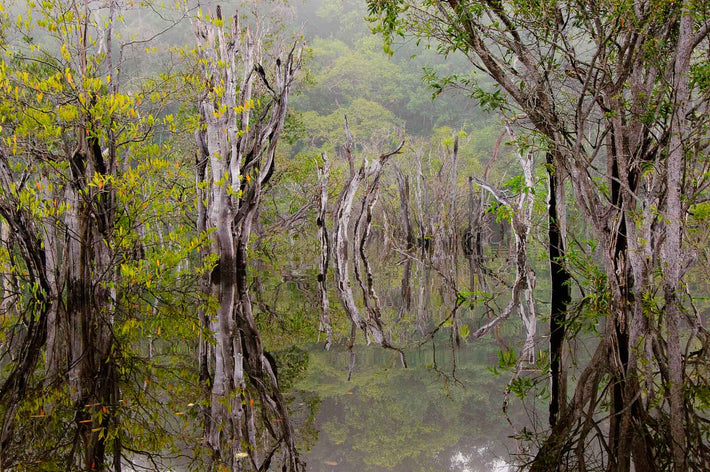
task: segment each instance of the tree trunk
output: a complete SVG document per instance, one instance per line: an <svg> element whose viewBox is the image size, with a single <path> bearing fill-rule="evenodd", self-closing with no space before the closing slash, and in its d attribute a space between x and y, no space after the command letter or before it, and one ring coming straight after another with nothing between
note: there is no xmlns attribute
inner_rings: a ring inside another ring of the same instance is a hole
<svg viewBox="0 0 710 472"><path fill-rule="evenodd" d="M330 175L330 163L325 153L322 156L323 162L323 166L318 169L320 193L319 206L317 221L318 231L321 251L320 266L320 271L318 277L319 293L321 309L320 320L320 329L326 332L325 350L329 350L333 340L333 335L331 322L329 312L329 303L327 289L327 279L330 257L330 242L326 224L327 206L328 194L327 187Z"/></svg>
<svg viewBox="0 0 710 472"><path fill-rule="evenodd" d="M395 164L395 175L397 180L400 202L400 213L404 227L404 231L405 247L408 255L405 257L400 293L402 299L400 311L398 315L398 320L402 319L405 313L410 311L412 302L411 275L411 266L412 262L409 253L414 247L415 240L410 217L409 198L410 198L409 177L404 175L399 168Z"/></svg>
<svg viewBox="0 0 710 472"><path fill-rule="evenodd" d="M376 343L386 347L392 347L385 334L380 320L375 311L368 310L367 318L363 316L355 303L350 282L348 257L349 235L349 227L354 197L361 184L368 176L372 176L376 180L384 164L390 156L399 153L403 146L403 142L393 151L383 154L369 165L366 158L358 170L354 172L354 158L351 153L353 144L346 118L345 125L347 138L344 148L352 172L342 191L335 209L333 241L334 245L335 277L336 290L347 314L355 325L365 332L369 342L370 336ZM356 274L363 287L362 280L359 276L359 251L353 251L353 256ZM367 205L368 197L372 199L375 188L371 186L366 193L363 211ZM369 303L368 295L365 296L366 303ZM356 229L356 240L360 233Z"/></svg>
<svg viewBox="0 0 710 472"><path fill-rule="evenodd" d="M549 257L551 278L550 347L551 398L549 408L549 422L551 427L555 426L558 415L564 415L567 401L567 374L563 364L564 353L563 348L565 336L567 310L571 300L571 277L565 266L565 248L563 219L566 213L560 210L565 206L563 190L563 178L555 168L553 151L547 151L547 166L549 181L548 219Z"/></svg>
<svg viewBox="0 0 710 472"><path fill-rule="evenodd" d="M199 107L205 130L197 134L197 143L200 151L197 163L198 187L204 183L209 190L207 207L197 211L206 211L205 229L211 229L211 252L217 255L217 262L211 274L211 292L218 302L217 312L210 325L217 342L214 347L214 376L212 381L210 418L205 417L205 429L215 468L225 466L231 470L241 470L239 459L245 452L256 469L269 469L274 452L281 444L285 446L284 470L295 472L302 469L286 407L271 365L264 355L262 344L253 316L248 281L248 244L265 186L273 175L276 146L284 125L289 95L295 74L300 65L300 51L295 44L285 57L276 60L272 78L268 77L262 65L256 63L261 54L261 38L254 38L250 30L241 30L237 15L231 20L231 31L227 32L218 6L216 16L220 23L208 22L200 18L193 24L206 85ZM261 404L261 420L276 444L270 454L261 455L257 445L253 412L247 398L250 387L255 390ZM259 79L267 93L258 99L264 108L256 122L252 122L254 79ZM206 345L201 352L201 380L206 383L209 378Z"/></svg>
<svg viewBox="0 0 710 472"><path fill-rule="evenodd" d="M683 1L678 40L674 66L673 88L675 92L674 100L676 105L671 120L669 151L666 163L666 208L664 213L665 229L665 237L661 252L664 269L663 287L665 304L666 324L668 331L668 368L670 376L670 429L672 441L673 471L678 472L686 470L687 465L686 448L685 408L683 395L684 377L683 354L681 349L679 328L683 309L679 293L682 274L683 255L682 250L682 233L684 213L681 201L684 164L684 138L687 132L686 127L690 96L690 62L694 46L694 23L692 2Z"/></svg>

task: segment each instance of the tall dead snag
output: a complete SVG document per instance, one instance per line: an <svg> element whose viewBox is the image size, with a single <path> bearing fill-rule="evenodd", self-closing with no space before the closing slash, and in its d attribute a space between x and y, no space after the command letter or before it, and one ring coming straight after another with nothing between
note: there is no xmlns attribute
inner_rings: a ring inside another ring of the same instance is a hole
<svg viewBox="0 0 710 472"><path fill-rule="evenodd" d="M409 202L410 194L409 177L404 175L399 168L395 164L395 173L398 186L400 201L400 212L404 226L406 245L406 250L408 253L414 248L414 236L411 222ZM402 299L402 303L398 319L402 318L405 312L411 310L412 299L411 280L412 259L408 254L404 261L404 266L400 292Z"/></svg>
<svg viewBox="0 0 710 472"><path fill-rule="evenodd" d="M373 209L379 195L379 184L382 174L383 166L372 165L369 173L370 181L367 185L361 208L360 214L355 224L354 233L353 251L355 255L354 270L356 278L361 288L365 307L369 315L369 319L375 323L380 331L383 331L381 307L374 285L374 279L366 250L370 239ZM406 368L406 362L404 354L401 350L395 348L386 340L380 344L386 347L397 350L400 355L402 365ZM365 268L366 284L363 279L360 267L361 265Z"/></svg>
<svg viewBox="0 0 710 472"><path fill-rule="evenodd" d="M335 209L334 218L334 234L333 238L335 270L335 283L339 298L352 322L360 329L364 331L369 342L370 338L384 347L393 348L383 329L379 315L375 309L369 310L367 317L363 317L355 303L350 281L348 257L349 235L349 226L354 198L361 184L368 178L373 178L374 185L369 185L365 197L366 202L369 198L373 205L376 197L376 183L384 165L391 156L400 152L403 146L403 142L393 151L383 154L376 160L368 164L366 157L359 169L355 172L355 165L352 153L353 142L346 119L346 142L344 146L344 152L351 170L350 175L342 191ZM355 250L354 255L355 265L358 265L360 250ZM362 230L356 233L366 240L368 235L362 231L366 228L361 226ZM370 296L365 295L366 302L370 303ZM369 221L366 226L369 232Z"/></svg>
<svg viewBox="0 0 710 472"><path fill-rule="evenodd" d="M480 281L482 279L479 267L480 266L476 252L480 238L480 229L474 225L477 218L477 209L475 203L473 187L473 180L469 176L467 193L468 217L467 227L462 237L462 248L465 256L468 261L469 269L469 290L475 290L475 285L476 275Z"/></svg>
<svg viewBox="0 0 710 472"><path fill-rule="evenodd" d="M320 194L317 222L320 245L321 249L320 270L318 277L319 290L321 310L320 321L320 330L326 333L325 349L328 350L332 344L333 338L332 327L329 314L329 301L327 291L327 279L330 257L330 244L329 237L326 225L327 203L328 197L327 187L330 176L330 163L325 153L322 154L323 166L318 168L318 175Z"/></svg>
<svg viewBox="0 0 710 472"><path fill-rule="evenodd" d="M409 202L410 196L410 183L409 176L404 175L399 167L395 165L395 174L397 181L400 200L400 213L403 221L405 234L406 246L406 250L411 250L414 246L415 240L411 222Z"/></svg>
<svg viewBox="0 0 710 472"><path fill-rule="evenodd" d="M221 10L218 6L215 17L200 15L193 24L198 45L199 65L206 85L198 106L203 123L197 134L200 162L205 161L209 170L200 184L208 188L206 228L210 231L212 253L218 257L210 278L212 295L217 301L217 309L209 323L215 338L210 423L206 425L206 440L213 453L213 464L236 470L244 468L238 459L247 453L254 469L268 470L276 448L283 446L285 451L284 468L290 471L302 470L285 404L271 365L264 355L261 340L253 317L247 277L248 262L247 251L250 234L265 186L273 175L276 146L284 125L290 90L300 63L301 49L297 43L275 60L268 74L262 63L261 38L250 29L241 27L237 16L228 22L222 20ZM249 397L253 391L260 400L261 420L275 442L261 459L255 440L254 406Z"/></svg>
<svg viewBox="0 0 710 472"><path fill-rule="evenodd" d="M418 234L417 243L420 249L422 259L431 264L431 242L434 231L434 225L432 211L429 210L433 203L429 193L429 186L424 172L423 165L424 156L423 151L420 149L415 151L416 179L415 191L416 209L416 219L418 230Z"/></svg>
<svg viewBox="0 0 710 472"><path fill-rule="evenodd" d="M448 217L443 221L441 227L446 231L446 248L445 252L450 256L450 276L452 280L456 280L456 274L458 267L457 260L458 250L458 238L456 213L457 207L457 173L459 157L459 136L455 135L451 158L451 166L445 188L448 188L449 195L447 195L449 201L444 214Z"/></svg>
<svg viewBox="0 0 710 472"><path fill-rule="evenodd" d="M531 227L534 198L532 191L534 184L533 170L534 158L532 153L518 152L518 160L522 168L525 184L514 201L510 200L501 192L484 181L475 178L472 180L487 191L502 205L510 209L512 226L515 237L515 255L516 279L513 285L510 302L498 316L472 334L474 339L481 337L502 321L508 318L512 311L517 308L526 330L526 339L520 358L520 362L534 363L535 357L534 344L537 318L533 294L536 278L529 259L527 242ZM512 140L516 141L516 136L510 124L506 123L505 128Z"/></svg>
<svg viewBox="0 0 710 472"><path fill-rule="evenodd" d="M210 363L212 346L210 342L210 320L207 311L207 300L203 300L202 304L197 308L200 325L200 336L198 352L199 378L203 398L210 398L213 382L209 367ZM204 143L199 138L199 131L197 136L200 149L195 154L195 167L196 171L195 180L197 210L196 229L200 235L206 234L207 228L207 203L209 195L208 188L201 184L208 181L208 168L209 154L207 150L201 147ZM204 403L200 407L205 431L211 431L211 414L209 405ZM198 291L203 295L209 295L211 274L205 273L200 277ZM200 248L200 260L206 260L210 254L210 248L204 244Z"/></svg>

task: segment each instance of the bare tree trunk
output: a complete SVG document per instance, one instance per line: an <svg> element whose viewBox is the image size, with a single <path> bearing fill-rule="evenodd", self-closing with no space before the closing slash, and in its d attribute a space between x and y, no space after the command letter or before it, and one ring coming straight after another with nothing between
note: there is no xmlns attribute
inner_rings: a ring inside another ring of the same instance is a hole
<svg viewBox="0 0 710 472"><path fill-rule="evenodd" d="M523 277L524 301L519 304L519 311L526 329L526 340L521 355L521 360L534 363L535 355L534 342L535 338L537 321L535 305L533 298L533 291L535 284L535 274L530 265L527 253L527 240L532 224L532 216L534 200L533 195L534 182L533 169L534 162L532 152L526 156L522 152L518 152L518 159L522 169L526 187L518 198L517 207L518 218L513 218L513 227L515 234L516 244L517 266L524 269ZM506 124L506 129L512 140L516 141L516 136L510 124Z"/></svg>
<svg viewBox="0 0 710 472"><path fill-rule="evenodd" d="M354 160L350 152L350 146L346 143L346 150L348 157L348 161L351 165L351 174L344 187L334 211L334 233L333 237L334 251L334 279L338 295L344 308L354 325L365 332L369 343L369 336L372 329L360 313L355 303L350 282L348 248L349 225L353 200L356 192L365 175L365 162L359 171L354 172ZM373 336L378 343L382 342L383 338L375 328ZM348 133L348 141L350 141L349 132Z"/></svg>
<svg viewBox="0 0 710 472"><path fill-rule="evenodd" d="M413 249L415 240L410 217L409 201L410 195L409 180L409 176L404 176L400 169L395 165L395 173L398 186L400 201L400 214L402 218L404 226L406 246L406 250L408 253ZM411 310L412 297L411 286L411 259L408 254L405 258L400 292L402 299L401 307L398 316L398 320L401 320L405 313Z"/></svg>
<svg viewBox="0 0 710 472"><path fill-rule="evenodd" d="M484 262L482 234L482 215L484 211L485 197L485 190L482 190L477 202L475 198L473 190L473 177L468 177L468 225L463 237L463 245L464 253L467 258L469 266L469 283L471 292L476 290L476 279L481 290L486 290L486 282L484 276ZM484 175L483 180L487 180L487 171Z"/></svg>
<svg viewBox="0 0 710 472"><path fill-rule="evenodd" d="M216 339L211 397L211 415L205 426L215 468L220 464L238 471L243 444L254 468L264 470L269 468L275 450L283 443L287 460L282 467L291 472L302 470L286 406L270 363L266 358L253 316L248 281L248 244L265 186L273 174L276 146L284 125L289 95L295 74L300 65L300 50L294 45L285 57L277 58L271 79L257 61L261 54L261 38L255 38L250 30L241 30L237 15L230 21L231 31L225 32L221 9L217 7L216 16L220 23L208 22L200 18L193 24L207 86L199 105L205 128L197 137L200 154L198 161L198 179L208 179L209 195L205 225L211 229L211 251L219 257L211 275L211 291L219 303L211 328ZM261 456L257 448L253 417L243 406L246 402L247 378L261 401L261 419L276 443L271 453ZM254 79L260 80L267 94L260 99L265 110L252 122ZM208 378L205 348L202 353L201 377ZM205 172L203 165L211 171Z"/></svg>
<svg viewBox="0 0 710 472"><path fill-rule="evenodd" d="M431 214L429 190L422 166L422 156L421 151L416 153L416 190L415 194L417 206L419 232L418 243L423 260L431 260L431 256L433 229L432 218Z"/></svg>
<svg viewBox="0 0 710 472"><path fill-rule="evenodd" d="M476 339L486 334L502 321L507 319L513 310L516 308L522 319L526 332L526 339L519 360L519 367L523 363L534 363L535 359L534 344L537 320L533 292L536 280L535 273L530 265L527 240L531 229L533 205L534 201L531 191L534 185L533 172L534 159L531 153L526 155L519 151L518 159L523 171L524 180L526 184L514 201L510 201L499 191L483 181L474 179L476 183L491 194L501 204L513 210L511 218L515 241L515 256L516 278L511 293L511 300L499 315L473 333L472 338ZM505 127L512 140L517 140L510 123L506 122Z"/></svg>
<svg viewBox="0 0 710 472"><path fill-rule="evenodd" d="M384 167L373 168L370 174L371 181L366 190L363 200L360 214L354 228L355 234L353 248L356 260L354 264L355 268L355 275L362 289L364 303L369 315L369 319L376 325L378 330L384 333L380 303L374 285L374 279L367 255L366 250L370 237L373 208L378 198L379 192L379 183ZM402 364L406 369L406 361L403 351L392 346L384 335L382 345L395 350L399 352ZM364 284L360 270L360 262L365 267L366 284Z"/></svg>
<svg viewBox="0 0 710 472"><path fill-rule="evenodd" d="M404 175L396 164L394 168L397 181L400 200L400 214L403 221L405 234L406 248L408 251L414 247L415 240L411 222L409 204L410 192L409 177Z"/></svg>
<svg viewBox="0 0 710 472"><path fill-rule="evenodd" d="M196 131L196 139L198 146L198 151L195 155L196 177L195 187L196 191L197 211L196 228L199 235L206 234L207 226L207 209L208 193L204 184L208 181L207 171L209 159L209 152L207 148L205 131ZM198 310L198 314L200 325L198 359L199 379L204 400L209 399L213 383L209 363L211 347L210 338L211 325L207 311L208 299L202 299ZM210 409L208 403L200 402L201 413L205 438L209 437L209 433L212 429ZM211 274L205 271L199 281L199 291L205 297L210 294L210 282ZM204 261L209 256L210 250L206 245L202 244L200 248L200 258Z"/></svg>
<svg viewBox="0 0 710 472"><path fill-rule="evenodd" d="M474 231L474 217L475 207L474 203L473 180L469 176L467 189L468 199L468 218L467 227L462 238L463 252L468 262L469 270L469 290L473 292L476 288L476 275L480 276L475 252L476 241L479 230Z"/></svg>
<svg viewBox="0 0 710 472"><path fill-rule="evenodd" d="M330 163L325 153L322 154L323 163L323 167L318 169L320 193L319 208L317 220L318 230L321 250L320 267L320 271L318 276L319 292L321 309L320 322L320 330L325 330L326 336L325 349L328 351L333 341L333 335L331 322L329 312L329 303L327 289L327 279L330 257L330 243L326 223L328 194L327 187L330 175Z"/></svg>
<svg viewBox="0 0 710 472"><path fill-rule="evenodd" d="M66 325L63 321L63 314L60 309L60 303L53 303L48 315L47 326L47 338L46 365L45 369L46 375L44 382L47 389L58 380L58 376L63 373L62 361L66 359L66 343L60 341L66 334ZM58 222L52 218L44 218L42 236L46 254L47 277L52 291L48 295L49 300L59 300L62 282L62 275L59 271L66 271L60 259L61 238L60 228ZM49 188L49 180L43 175L42 182L42 188Z"/></svg>
<svg viewBox="0 0 710 472"><path fill-rule="evenodd" d="M549 421L551 428L555 425L558 415L564 415L567 401L567 375L563 362L567 310L571 300L571 277L566 268L564 259L565 255L564 222L566 215L563 209L565 205L563 189L563 180L559 170L554 167L555 161L551 151L547 152L547 165L549 181L548 220L548 231L549 243L548 252L551 276L550 341L550 359L551 393L549 409Z"/></svg>
<svg viewBox="0 0 710 472"><path fill-rule="evenodd" d="M346 117L345 123L346 133L346 141L344 149L352 172L342 191L335 210L333 239L334 245L335 279L336 288L343 307L353 323L366 333L369 343L369 337L384 347L391 347L383 330L380 320L372 312L368 312L368 318L363 317L355 303L350 282L348 257L349 225L354 197L359 187L366 177L378 175L386 161L393 155L399 153L404 143L402 143L393 151L383 154L369 165L366 158L357 172L354 168L354 158L351 153L353 144ZM358 255L356 251L354 255L356 266Z"/></svg>
<svg viewBox="0 0 710 472"><path fill-rule="evenodd" d="M447 228L448 238L448 252L451 260L449 277L453 280L457 279L456 275L458 271L458 244L457 211L456 193L457 189L457 175L459 155L459 137L457 134L454 139L448 185L449 195L449 203L447 211L448 218L443 222L443 226Z"/></svg>

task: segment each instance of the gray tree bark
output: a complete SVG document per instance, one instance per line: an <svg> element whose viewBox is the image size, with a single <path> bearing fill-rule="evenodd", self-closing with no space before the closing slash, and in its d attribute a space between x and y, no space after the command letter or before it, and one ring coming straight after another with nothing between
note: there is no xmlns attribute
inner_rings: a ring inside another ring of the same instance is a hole
<svg viewBox="0 0 710 472"><path fill-rule="evenodd" d="M322 154L323 166L318 168L318 172L320 195L317 222L321 252L320 265L320 269L318 277L319 293L321 309L320 320L320 329L326 333L325 349L328 350L332 344L333 340L332 326L329 311L329 302L327 290L327 280L330 258L330 241L326 225L328 193L327 188L330 176L330 163L325 152Z"/></svg>
<svg viewBox="0 0 710 472"><path fill-rule="evenodd" d="M219 303L209 325L217 341L213 349L214 369L210 398L211 408L209 422L205 425L207 440L213 455L213 465L223 464L232 470L243 469L239 459L246 452L254 469L268 469L277 446L283 445L286 457L283 467L290 471L302 470L303 465L298 454L286 406L271 365L264 355L262 343L253 316L248 281L248 243L264 190L273 173L276 146L284 125L290 91L300 63L301 49L296 44L287 52L282 51L269 75L259 61L262 55L261 38L255 37L250 29L242 29L237 15L230 22L224 21L219 6L214 19L199 17L193 24L206 87L198 107L205 127L198 133L199 163L206 162L207 173L198 164L198 182L208 188L205 228L211 230L211 252L217 255L217 262L211 274L211 294ZM262 457L255 441L253 414L245 395L248 385L255 389L261 404L261 419L277 445ZM203 366L208 348L202 346ZM257 97L257 88L265 93ZM250 444L245 452L241 444Z"/></svg>

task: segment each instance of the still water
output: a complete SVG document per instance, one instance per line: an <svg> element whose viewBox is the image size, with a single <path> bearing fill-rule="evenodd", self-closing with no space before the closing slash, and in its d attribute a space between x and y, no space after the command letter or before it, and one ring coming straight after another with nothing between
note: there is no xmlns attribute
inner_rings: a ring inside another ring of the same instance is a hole
<svg viewBox="0 0 710 472"><path fill-rule="evenodd" d="M384 350L378 346L364 346L356 348L356 360L352 379L347 381L349 354L344 346L335 346L329 353L316 346L309 346L309 367L291 391L293 417L302 439L301 449L309 472L413 472L436 471L471 472L506 472L514 470L509 464L518 444L509 437L517 431L506 420L502 410L507 374L496 376L485 367L495 363L497 347L483 341L463 346L454 352L443 341L434 349L431 343L407 352L408 369L402 368L397 353ZM511 421L515 424L525 420L511 413Z"/></svg>

